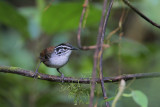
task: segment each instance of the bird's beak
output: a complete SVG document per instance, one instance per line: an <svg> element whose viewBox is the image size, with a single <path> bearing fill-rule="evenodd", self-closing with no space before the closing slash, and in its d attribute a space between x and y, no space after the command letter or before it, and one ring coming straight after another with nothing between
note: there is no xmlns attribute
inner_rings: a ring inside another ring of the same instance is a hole
<svg viewBox="0 0 160 107"><path fill-rule="evenodd" d="M72 46L71 50L80 50L77 48Z"/></svg>

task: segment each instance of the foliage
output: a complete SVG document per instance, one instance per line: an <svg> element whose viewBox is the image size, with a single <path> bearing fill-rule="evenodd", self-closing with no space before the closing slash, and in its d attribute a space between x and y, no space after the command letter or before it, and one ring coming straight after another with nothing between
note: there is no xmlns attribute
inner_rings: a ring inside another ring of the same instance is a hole
<svg viewBox="0 0 160 107"><path fill-rule="evenodd" d="M66 86L62 84L61 85L61 90L59 91L63 92L63 93L67 91L70 98L71 97L73 100L74 98L74 105L81 104L88 104L89 102L89 92L88 88L90 88L85 86L87 85L82 84L84 85L77 83L79 84L72 83L71 84L67 84Z"/></svg>
<svg viewBox="0 0 160 107"><path fill-rule="evenodd" d="M123 94L124 97L132 97L135 102L141 107L148 107L148 100L146 95L142 92L138 90L135 90L130 93L132 94Z"/></svg>

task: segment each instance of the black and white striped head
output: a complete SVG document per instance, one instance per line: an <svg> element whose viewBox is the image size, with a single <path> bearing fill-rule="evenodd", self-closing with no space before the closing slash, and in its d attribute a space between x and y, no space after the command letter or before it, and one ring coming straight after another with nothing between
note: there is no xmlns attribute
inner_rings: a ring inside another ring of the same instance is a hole
<svg viewBox="0 0 160 107"><path fill-rule="evenodd" d="M56 46L54 50L55 54L60 56L63 55L69 54L73 51L71 50L79 50L71 45L72 44L66 43L61 43L63 44L58 44L60 45Z"/></svg>

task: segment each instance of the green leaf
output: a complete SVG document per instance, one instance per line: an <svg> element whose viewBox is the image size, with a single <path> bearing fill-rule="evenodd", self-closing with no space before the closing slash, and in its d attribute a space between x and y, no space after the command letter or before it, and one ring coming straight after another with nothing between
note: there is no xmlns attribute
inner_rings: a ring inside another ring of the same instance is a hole
<svg viewBox="0 0 160 107"><path fill-rule="evenodd" d="M125 93L121 96L126 97L132 97L132 92L131 94L127 94Z"/></svg>
<svg viewBox="0 0 160 107"><path fill-rule="evenodd" d="M132 90L132 96L135 102L142 107L147 107L148 105L148 100L146 95L142 92L138 90L134 90L133 92Z"/></svg>
<svg viewBox="0 0 160 107"><path fill-rule="evenodd" d="M19 14L15 8L14 8L9 4L5 2L2 2L1 0L0 5L0 23L1 23L7 26L12 27L16 29L20 32L26 37L30 36L29 35L28 31L27 30L27 22L25 18L20 14Z"/></svg>
<svg viewBox="0 0 160 107"><path fill-rule="evenodd" d="M103 99L100 103L101 107L102 107L105 102L109 102L113 100L114 100L115 97L112 97L108 98L104 100Z"/></svg>
<svg viewBox="0 0 160 107"><path fill-rule="evenodd" d="M113 97L105 99L105 102L108 102L114 100L115 97Z"/></svg>
<svg viewBox="0 0 160 107"><path fill-rule="evenodd" d="M82 8L82 3L74 3L70 2L69 4L68 2L66 3L55 4L51 6L45 11L42 14L41 24L44 31L51 34L52 33L62 31L72 30L77 29L79 24L80 18L82 12L83 6ZM88 16L86 20L87 20L86 25L87 26L91 26L98 25L99 19L100 21L101 11L96 8L95 7L90 5L89 8Z"/></svg>

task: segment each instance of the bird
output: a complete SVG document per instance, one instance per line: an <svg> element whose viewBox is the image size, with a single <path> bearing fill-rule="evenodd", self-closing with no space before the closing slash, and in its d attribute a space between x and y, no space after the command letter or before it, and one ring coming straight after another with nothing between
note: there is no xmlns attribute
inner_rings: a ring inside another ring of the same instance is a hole
<svg viewBox="0 0 160 107"><path fill-rule="evenodd" d="M71 44L67 43L62 43L58 45L54 47L55 46L51 46L45 49L40 52L40 57L39 55L40 62L35 72L34 76L36 77L38 73L39 65L40 67L41 62L45 64L47 67L56 68L56 69L61 75L62 81L63 83L64 75L60 70L60 68L64 66L66 63L67 65L67 63L72 52L72 50L78 50L78 48L72 46Z"/></svg>

